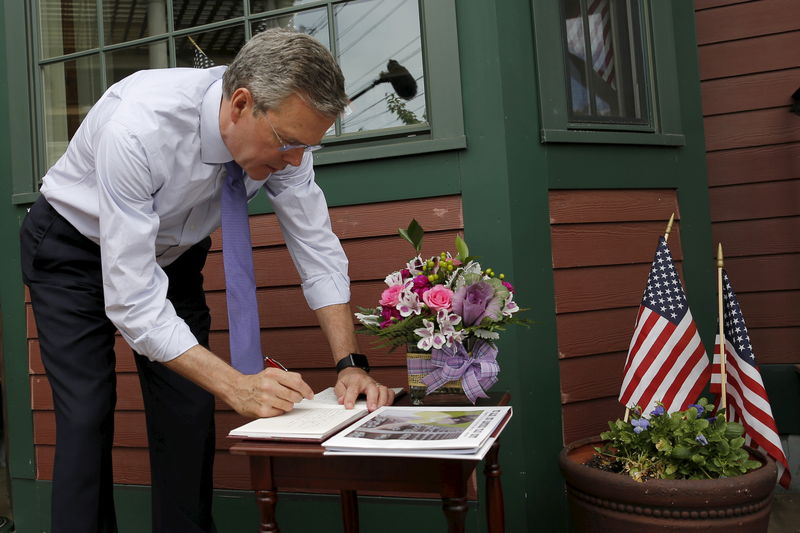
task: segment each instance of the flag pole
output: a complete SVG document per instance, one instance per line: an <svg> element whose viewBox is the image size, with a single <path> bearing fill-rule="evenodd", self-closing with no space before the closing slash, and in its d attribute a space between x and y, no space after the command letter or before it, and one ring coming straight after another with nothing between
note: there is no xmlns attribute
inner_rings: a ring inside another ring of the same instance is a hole
<svg viewBox="0 0 800 533"><path fill-rule="evenodd" d="M726 381L727 383L725 344L724 321L723 289L722 272L724 265L723 253L721 243L718 243L717 262L718 307L719 337L720 381L721 391L721 408L726 409L727 401ZM727 409L724 417L727 421Z"/></svg>
<svg viewBox="0 0 800 533"><path fill-rule="evenodd" d="M675 213L673 212L670 217L665 230L664 236L664 240L667 241L673 225L674 221ZM629 420L630 412L630 408L626 407L624 418L625 423Z"/></svg>
<svg viewBox="0 0 800 533"><path fill-rule="evenodd" d="M187 38L190 42L200 53L205 54L205 53L194 40L190 35L185 36L187 37Z"/></svg>

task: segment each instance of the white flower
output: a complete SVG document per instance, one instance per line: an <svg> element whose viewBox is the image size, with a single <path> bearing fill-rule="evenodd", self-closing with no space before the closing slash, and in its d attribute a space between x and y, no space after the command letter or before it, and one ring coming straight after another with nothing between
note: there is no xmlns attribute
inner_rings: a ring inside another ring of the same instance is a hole
<svg viewBox="0 0 800 533"><path fill-rule="evenodd" d="M407 263L406 267L412 276L418 275L422 273L422 269L425 262L420 255L418 255Z"/></svg>
<svg viewBox="0 0 800 533"><path fill-rule="evenodd" d="M422 350L429 350L433 348L440 349L445 344L446 340L442 334L434 331L434 322L423 318L423 323L425 327L415 329L414 333L420 337L420 339L417 344L417 347Z"/></svg>
<svg viewBox="0 0 800 533"><path fill-rule="evenodd" d="M509 297L506 301L502 310L502 314L509 317L513 315L513 313L519 311L519 307L513 300L513 293L509 293Z"/></svg>
<svg viewBox="0 0 800 533"><path fill-rule="evenodd" d="M398 271L388 275L385 279L385 283L390 287L397 285L402 285L403 283L402 275L400 271Z"/></svg>
<svg viewBox="0 0 800 533"><path fill-rule="evenodd" d="M416 293L411 290L414 281L408 280L405 285L404 289L400 292L396 308L400 313L402 317L407 317L413 314L419 315L421 313L422 305Z"/></svg>
<svg viewBox="0 0 800 533"><path fill-rule="evenodd" d="M371 314L355 313L356 318L363 324L369 326L380 326L380 317L376 315Z"/></svg>
<svg viewBox="0 0 800 533"><path fill-rule="evenodd" d="M437 313L437 319L440 329L446 340L446 345L451 346L453 342L462 342L466 337L464 330L457 330L453 327L463 319L460 316L445 309L440 309Z"/></svg>

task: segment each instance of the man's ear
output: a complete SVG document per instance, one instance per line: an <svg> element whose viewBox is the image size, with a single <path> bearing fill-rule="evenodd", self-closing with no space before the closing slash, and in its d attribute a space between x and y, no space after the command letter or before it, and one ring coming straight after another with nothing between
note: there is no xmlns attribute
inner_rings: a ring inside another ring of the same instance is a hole
<svg viewBox="0 0 800 533"><path fill-rule="evenodd" d="M252 100L252 96L248 89L244 88L237 88L231 96L230 112L231 122L236 123L247 112L252 109L253 102Z"/></svg>

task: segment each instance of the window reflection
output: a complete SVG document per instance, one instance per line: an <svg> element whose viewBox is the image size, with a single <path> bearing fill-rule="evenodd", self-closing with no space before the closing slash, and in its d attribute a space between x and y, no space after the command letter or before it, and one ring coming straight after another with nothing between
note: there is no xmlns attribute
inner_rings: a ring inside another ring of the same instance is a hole
<svg viewBox="0 0 800 533"><path fill-rule="evenodd" d="M641 31L642 20L639 0L563 0L566 48L566 70L569 82L570 119L577 121L607 121L640 124L646 122L648 112Z"/></svg>
<svg viewBox="0 0 800 533"><path fill-rule="evenodd" d="M106 54L106 69L108 86L139 70L155 68L166 68L168 64L168 50L166 40L140 46L111 51Z"/></svg>
<svg viewBox="0 0 800 533"><path fill-rule="evenodd" d="M252 34L255 35L271 28L281 27L310 35L319 41L330 50L329 28L328 21L327 9L323 7L315 9L252 21Z"/></svg>
<svg viewBox="0 0 800 533"><path fill-rule="evenodd" d="M97 47L98 43L96 8L96 0L40 0L39 18L41 38L42 57L48 58L72 53Z"/></svg>
<svg viewBox="0 0 800 533"><path fill-rule="evenodd" d="M201 0L172 0L173 8L173 16L175 29L181 29L232 19L243 15L243 4L242 0L209 1Z"/></svg>
<svg viewBox="0 0 800 533"><path fill-rule="evenodd" d="M195 56L200 50L216 65L225 65L230 63L245 42L244 27L239 25L229 27L188 36L176 37L175 41L177 66L182 67L195 67ZM196 45L192 43L193 39Z"/></svg>
<svg viewBox="0 0 800 533"><path fill-rule="evenodd" d="M166 13L166 0L103 0L103 21L106 44L113 44L166 33L168 29Z"/></svg>
<svg viewBox="0 0 800 533"><path fill-rule="evenodd" d="M250 0L250 12L254 14L269 11L306 4L314 0Z"/></svg>
<svg viewBox="0 0 800 533"><path fill-rule="evenodd" d="M44 84L43 107L46 164L48 168L64 153L68 142L95 101L101 96L103 89L101 85L98 55L90 55L73 60L42 66Z"/></svg>
<svg viewBox="0 0 800 533"><path fill-rule="evenodd" d="M419 87L416 96L408 101L399 97L390 83L380 83L369 89L352 104L352 113L341 121L342 132L347 133L417 124L427 121L427 112L424 91L424 77L418 5L416 0L358 0L335 5L337 52L339 62L345 76L347 94L354 95L369 87L390 69L389 60L393 60L408 71Z"/></svg>

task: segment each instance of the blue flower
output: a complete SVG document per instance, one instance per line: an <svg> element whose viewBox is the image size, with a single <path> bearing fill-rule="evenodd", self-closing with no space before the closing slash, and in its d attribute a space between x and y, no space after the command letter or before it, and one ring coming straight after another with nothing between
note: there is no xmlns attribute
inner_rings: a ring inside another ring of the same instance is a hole
<svg viewBox="0 0 800 533"><path fill-rule="evenodd" d="M665 414L665 408L661 405L657 405L651 413L650 412L651 416L660 416L664 414Z"/></svg>
<svg viewBox="0 0 800 533"><path fill-rule="evenodd" d="M647 419L641 418L639 419L635 419L630 422L634 427L634 432L638 434L645 430L649 427L649 422Z"/></svg>
<svg viewBox="0 0 800 533"><path fill-rule="evenodd" d="M711 424L715 422L717 417L715 416L711 417L710 417L706 420L708 420L709 424Z"/></svg>
<svg viewBox="0 0 800 533"><path fill-rule="evenodd" d="M705 410L704 407L698 404L693 404L689 405L690 409L692 407L696 408L699 417Z"/></svg>
<svg viewBox="0 0 800 533"><path fill-rule="evenodd" d="M708 444L708 442L705 436L701 433L697 435L695 439L702 445L704 446Z"/></svg>

